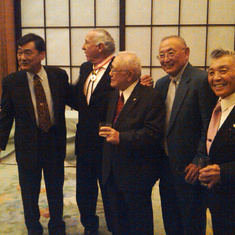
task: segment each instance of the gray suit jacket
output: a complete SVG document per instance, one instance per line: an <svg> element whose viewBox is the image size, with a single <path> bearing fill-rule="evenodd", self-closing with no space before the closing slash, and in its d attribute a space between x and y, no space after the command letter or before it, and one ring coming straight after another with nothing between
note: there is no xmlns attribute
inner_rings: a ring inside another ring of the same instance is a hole
<svg viewBox="0 0 235 235"><path fill-rule="evenodd" d="M203 131L206 131L210 119L211 113L216 102L216 98L209 85L207 79L207 72L195 68L189 63L185 69L178 87L172 109L167 136L167 140L169 156L169 159L174 173L181 173L188 164L192 163L197 151L199 145L204 145L205 139L201 139ZM167 75L157 81L155 88L160 92L165 100L167 95L168 88L170 81L170 76Z"/></svg>

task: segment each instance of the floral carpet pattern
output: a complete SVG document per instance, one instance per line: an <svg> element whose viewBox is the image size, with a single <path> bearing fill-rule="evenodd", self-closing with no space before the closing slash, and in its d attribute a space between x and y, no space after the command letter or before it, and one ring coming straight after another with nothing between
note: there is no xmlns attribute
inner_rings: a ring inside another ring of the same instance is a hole
<svg viewBox="0 0 235 235"><path fill-rule="evenodd" d="M13 164L1 164L0 165L0 235L26 235L27 231L24 222L23 209L21 199L21 194L18 180L17 165ZM76 203L75 194L75 167L66 167L65 170L64 199L64 220L66 223L66 235L82 235L84 229L80 222L80 217ZM161 214L160 200L158 190L158 183L154 186L152 198L153 199L155 235L165 235ZM47 224L49 220L49 214L44 183L42 182L39 206L40 204L41 220L44 230L44 235L48 235ZM100 195L99 197L97 207L97 214L100 218L100 222L99 235L108 235L112 234L107 231L104 216L102 201ZM207 235L212 235L211 228L211 224L209 219L207 229Z"/></svg>

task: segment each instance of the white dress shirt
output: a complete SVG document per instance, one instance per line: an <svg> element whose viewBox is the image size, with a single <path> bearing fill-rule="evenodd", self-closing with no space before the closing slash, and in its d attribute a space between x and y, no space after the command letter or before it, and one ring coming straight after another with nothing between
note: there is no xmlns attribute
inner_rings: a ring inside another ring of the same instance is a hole
<svg viewBox="0 0 235 235"><path fill-rule="evenodd" d="M235 93L232 93L232 94L228 96L223 99L219 98L221 99L221 109L222 111L221 118L219 126L219 129L227 118L230 113L234 107L235 105Z"/></svg>

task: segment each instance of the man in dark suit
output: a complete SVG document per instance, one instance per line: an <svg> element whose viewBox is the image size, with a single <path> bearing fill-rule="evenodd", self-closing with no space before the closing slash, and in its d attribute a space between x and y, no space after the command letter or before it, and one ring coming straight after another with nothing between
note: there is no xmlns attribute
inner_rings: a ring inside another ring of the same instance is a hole
<svg viewBox="0 0 235 235"><path fill-rule="evenodd" d="M181 235L186 234L205 234L206 222L206 208L203 191L203 187L197 182L198 178L198 170L195 158L198 146L204 141L201 138L203 132L207 126L209 121L212 108L215 102L215 98L208 84L206 72L195 68L188 62L190 52L185 42L181 37L175 36L170 36L163 39L160 45L158 58L162 67L168 74L157 81L156 88L162 95L165 101L166 107L165 137L164 142L166 155L160 181L160 191L164 226L167 234L177 234Z"/></svg>
<svg viewBox="0 0 235 235"><path fill-rule="evenodd" d="M56 68L42 67L41 62L45 57L45 51L46 47L43 39L37 35L33 34L27 34L18 40L18 50L17 55L20 71L11 74L3 78L2 86L3 90L2 94L0 120L0 149L5 149L13 122L15 119L15 139L16 159L18 164L19 178L23 202L25 221L29 235L36 235L43 234L43 228L39 221L40 215L38 201L40 190L42 170L43 170L47 193L50 216L50 220L48 225L49 233L59 235L65 234L65 224L62 219L63 211L63 193L64 171L64 162L66 150L65 104L69 103L71 91L68 81L67 73L63 70ZM40 87L44 94L44 101L38 104L37 91L38 81ZM42 112L39 106L44 107ZM40 118L45 114L44 118Z"/></svg>
<svg viewBox="0 0 235 235"><path fill-rule="evenodd" d="M159 176L160 158L163 150L160 143L163 136L164 114L164 103L159 94L152 88L143 86L139 83L141 70L139 59L133 52L120 52L112 63L111 74L111 87L118 89L112 92L110 97L106 121L113 124L113 128L109 127L102 127L99 135L107 137L104 146L102 171L103 183L107 190L112 221L112 233L115 235L148 235L153 234L153 219L151 197L152 188ZM120 104L121 102L123 107L120 112ZM124 99L120 101L119 95ZM116 111L116 106L120 113Z"/></svg>
<svg viewBox="0 0 235 235"><path fill-rule="evenodd" d="M75 146L75 153L77 157L77 190L76 197L81 217L81 221L85 229L85 234L95 235L98 234L99 220L98 216L96 214L96 208L98 193L98 187L97 180L99 180L100 184L105 213L108 229L111 230L109 223L109 212L107 203L105 190L103 188L101 182L101 171L102 155L103 139L98 135L99 129L99 123L105 121L107 110L107 105L109 94L113 89L110 85L110 65L114 57L115 47L114 41L110 34L106 30L97 28L89 32L85 38L85 42L82 48L86 55L88 61L81 65L79 79L75 87L77 95L79 114L79 121L77 125L76 141ZM150 79L145 77L144 84L147 85L152 84Z"/></svg>
<svg viewBox="0 0 235 235"><path fill-rule="evenodd" d="M110 78L109 74L110 70L110 62L113 60L115 48L114 40L108 32L102 29L95 29L88 33L86 37L85 42L82 48L86 55L88 61L81 65L79 79L75 87L79 102L79 121L77 125L75 148L75 153L77 157L77 187L76 198L81 217L81 222L85 229L85 234L94 235L98 234L99 220L98 216L96 214L96 209L98 193L98 185L97 180L101 180L101 169L102 149L103 139L98 135L99 123L105 121L107 109L107 103L108 97L113 88L110 87ZM108 226L108 213L106 203L106 195L100 183L107 224Z"/></svg>
<svg viewBox="0 0 235 235"><path fill-rule="evenodd" d="M215 135L213 139L211 137L211 129L214 129L213 122L214 112L213 112L207 135L207 152L204 145L204 153L202 150L202 156L210 156L211 165L208 166L200 170L199 180L208 184L207 197L208 195L208 204L212 217L213 231L215 235L227 234L231 235L235 233L235 152L235 52L221 49L217 49L212 52L212 61L209 69L208 78L210 85L217 97L219 97L218 104L221 108L218 120L218 126L215 130Z"/></svg>

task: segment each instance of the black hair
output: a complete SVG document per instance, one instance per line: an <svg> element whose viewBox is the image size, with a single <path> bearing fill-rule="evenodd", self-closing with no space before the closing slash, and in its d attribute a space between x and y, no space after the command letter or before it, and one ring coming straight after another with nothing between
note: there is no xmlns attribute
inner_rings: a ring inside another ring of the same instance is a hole
<svg viewBox="0 0 235 235"><path fill-rule="evenodd" d="M17 43L18 46L22 46L30 42L34 42L35 44L35 50L36 48L39 52L46 51L46 45L44 39L42 38L38 35L32 33L28 33L30 34L27 34L20 38Z"/></svg>

